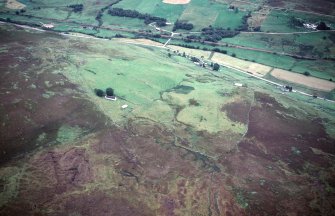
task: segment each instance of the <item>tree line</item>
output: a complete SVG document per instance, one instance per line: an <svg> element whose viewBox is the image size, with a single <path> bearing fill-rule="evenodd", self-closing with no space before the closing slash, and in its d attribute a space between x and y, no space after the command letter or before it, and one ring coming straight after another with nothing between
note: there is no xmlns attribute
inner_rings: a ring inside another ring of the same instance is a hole
<svg viewBox="0 0 335 216"><path fill-rule="evenodd" d="M173 31L175 31L179 29L190 30L194 28L192 27L194 27L192 23L189 23L177 20L174 24L173 29Z"/></svg>
<svg viewBox="0 0 335 216"><path fill-rule="evenodd" d="M115 96L114 91L114 89L109 87L110 88L108 88L104 91L100 89L94 89L95 94L99 97L103 97L106 96L111 97Z"/></svg>
<svg viewBox="0 0 335 216"><path fill-rule="evenodd" d="M147 24L154 22L159 26L161 27L166 25L167 20L164 18L153 16L152 16L148 14L143 14L135 10L125 10L121 8L110 8L108 12L111 16L127 17L131 18L135 18L139 19L144 20L144 23Z"/></svg>
<svg viewBox="0 0 335 216"><path fill-rule="evenodd" d="M226 38L233 37L239 34L239 32L237 31L233 31L229 29L219 28L215 28L211 26L205 28L204 29L203 27L201 35L205 37L204 38L206 41L217 42L221 40L222 38Z"/></svg>

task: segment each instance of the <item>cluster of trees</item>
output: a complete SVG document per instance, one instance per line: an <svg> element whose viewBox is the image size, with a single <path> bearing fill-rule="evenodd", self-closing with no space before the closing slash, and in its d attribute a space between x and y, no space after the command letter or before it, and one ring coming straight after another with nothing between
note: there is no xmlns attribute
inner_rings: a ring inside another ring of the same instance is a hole
<svg viewBox="0 0 335 216"><path fill-rule="evenodd" d="M218 71L220 69L220 65L216 63L214 63L212 67L214 71Z"/></svg>
<svg viewBox="0 0 335 216"><path fill-rule="evenodd" d="M224 54L227 54L227 50L222 50L218 48L213 48L212 51Z"/></svg>
<svg viewBox="0 0 335 216"><path fill-rule="evenodd" d="M297 18L293 16L294 17L291 17L289 21L289 25L295 27L303 27L304 25L304 21L302 19L298 18ZM332 29L328 26L327 26L325 22L321 21L317 26L316 29L319 30L329 30Z"/></svg>
<svg viewBox="0 0 335 216"><path fill-rule="evenodd" d="M106 95L110 97L115 96L114 93L114 89L112 88L108 88L104 91L100 89L96 89L94 90L96 95L99 97L104 97Z"/></svg>
<svg viewBox="0 0 335 216"><path fill-rule="evenodd" d="M19 15L21 12L21 14L26 12L26 10L24 9L22 9L14 12L16 13L14 14Z"/></svg>
<svg viewBox="0 0 335 216"><path fill-rule="evenodd" d="M330 27L325 24L327 23L323 22L320 22L317 27L317 30L330 30Z"/></svg>
<svg viewBox="0 0 335 216"><path fill-rule="evenodd" d="M222 28L214 28L211 26L207 27L202 29L202 36L204 36L206 41L217 42L221 40L222 38L233 37L240 33L238 31L234 31Z"/></svg>
<svg viewBox="0 0 335 216"><path fill-rule="evenodd" d="M199 40L202 38L200 36L196 35L190 35L186 36L187 39L192 40Z"/></svg>
<svg viewBox="0 0 335 216"><path fill-rule="evenodd" d="M306 71L303 73L305 76L310 76L310 72Z"/></svg>
<svg viewBox="0 0 335 216"><path fill-rule="evenodd" d="M200 62L200 59L199 59L195 57L191 57L191 61L194 62Z"/></svg>
<svg viewBox="0 0 335 216"><path fill-rule="evenodd" d="M114 5L120 2L122 0L114 0L113 3L110 4L104 7L99 10L97 15L95 19L99 22L99 27L102 26L103 22L102 17L105 11L106 10L113 6Z"/></svg>
<svg viewBox="0 0 335 216"><path fill-rule="evenodd" d="M143 14L135 10L125 10L121 8L110 8L108 12L111 16L127 17L140 19L144 20L144 23L147 24L154 22L156 22L157 25L161 27L166 25L167 20L164 18L163 18L152 16L148 14Z"/></svg>
<svg viewBox="0 0 335 216"><path fill-rule="evenodd" d="M81 12L82 11L84 7L83 4L74 4L70 5L67 7L72 8L72 11L76 13Z"/></svg>
<svg viewBox="0 0 335 216"><path fill-rule="evenodd" d="M285 88L286 89L290 92L292 92L293 88L294 87L286 85Z"/></svg>
<svg viewBox="0 0 335 216"><path fill-rule="evenodd" d="M102 19L103 14L104 10L101 9L101 11L100 9L95 19L99 22L99 26L101 26L103 22Z"/></svg>
<svg viewBox="0 0 335 216"><path fill-rule="evenodd" d="M230 10L235 11L233 12L238 13L239 11L238 7L236 7L232 5L231 5L227 8Z"/></svg>
<svg viewBox="0 0 335 216"><path fill-rule="evenodd" d="M248 31L249 26L248 24L248 20L251 16L251 12L250 12L242 17L242 23L239 27L234 30L238 31Z"/></svg>
<svg viewBox="0 0 335 216"><path fill-rule="evenodd" d="M193 41L199 41L200 42L202 38L200 36L196 35L190 35L186 36L186 38L183 38L183 42L184 41L187 43L189 43Z"/></svg>
<svg viewBox="0 0 335 216"><path fill-rule="evenodd" d="M173 31L175 31L179 29L190 30L192 30L194 26L193 25L193 24L177 20L174 24L173 29Z"/></svg>

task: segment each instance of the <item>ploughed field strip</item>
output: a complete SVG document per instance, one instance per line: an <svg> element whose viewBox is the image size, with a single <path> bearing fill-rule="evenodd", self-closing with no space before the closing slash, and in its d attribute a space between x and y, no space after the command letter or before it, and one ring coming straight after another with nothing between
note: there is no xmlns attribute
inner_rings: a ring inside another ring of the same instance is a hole
<svg viewBox="0 0 335 216"><path fill-rule="evenodd" d="M334 182L335 124L333 105L325 102L287 95L260 81L236 74L224 67L217 73L200 67L181 56L164 49L133 44L127 44L128 40L93 40L89 38L72 38L50 33L34 33L3 25L0 28L0 78L1 122L0 211L0 215L322 215L331 215L335 208ZM118 100L112 101L95 96L94 89L113 87Z"/></svg>

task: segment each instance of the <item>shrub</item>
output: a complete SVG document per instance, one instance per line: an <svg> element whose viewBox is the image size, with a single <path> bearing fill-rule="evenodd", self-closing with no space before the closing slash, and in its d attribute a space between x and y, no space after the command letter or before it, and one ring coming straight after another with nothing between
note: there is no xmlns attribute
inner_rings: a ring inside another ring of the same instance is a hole
<svg viewBox="0 0 335 216"><path fill-rule="evenodd" d="M329 28L325 23L326 22L320 22L317 27L317 30L330 30L330 26Z"/></svg>
<svg viewBox="0 0 335 216"><path fill-rule="evenodd" d="M106 95L109 96L114 96L114 89L112 88L107 88L106 91Z"/></svg>
<svg viewBox="0 0 335 216"><path fill-rule="evenodd" d="M67 7L72 8L72 11L76 13L81 12L83 9L83 4L74 4L70 5Z"/></svg>
<svg viewBox="0 0 335 216"><path fill-rule="evenodd" d="M193 99L189 99L189 105L192 106L200 106L200 105L196 100L192 98Z"/></svg>
<svg viewBox="0 0 335 216"><path fill-rule="evenodd" d="M220 65L216 63L213 65L213 70L218 71L220 67Z"/></svg>
<svg viewBox="0 0 335 216"><path fill-rule="evenodd" d="M305 76L310 76L310 72L306 71L304 73Z"/></svg>
<svg viewBox="0 0 335 216"><path fill-rule="evenodd" d="M100 89L96 89L94 90L96 95L99 97L104 97L105 95L104 91Z"/></svg>

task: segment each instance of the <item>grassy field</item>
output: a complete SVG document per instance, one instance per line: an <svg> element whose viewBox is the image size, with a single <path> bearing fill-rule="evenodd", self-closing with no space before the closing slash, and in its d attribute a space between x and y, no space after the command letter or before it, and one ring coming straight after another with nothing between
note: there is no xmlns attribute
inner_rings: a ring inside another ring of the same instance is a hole
<svg viewBox="0 0 335 216"><path fill-rule="evenodd" d="M319 78L327 80L331 79L334 80L335 76L334 72L332 69L334 66L334 61L330 60L306 60L298 59L284 55L274 54L263 52L251 50L242 49L231 47L223 46L219 49L226 50L228 55L232 55L235 54L236 58L265 65L268 66L296 72L301 74L307 71L313 76ZM199 43L189 43L185 45L191 45L200 49L206 48L210 50L214 48L213 47ZM172 40L170 44L179 45L184 45L186 44L180 41L176 41ZM204 56L206 56L207 51L203 52ZM233 42L233 40L230 41Z"/></svg>
<svg viewBox="0 0 335 216"><path fill-rule="evenodd" d="M303 56L310 56L320 58L328 57L329 58L333 58L335 55L333 48L333 43L332 38L334 34L333 32L312 32L314 33L302 34L268 34L246 33L240 34L233 38L226 38L221 41L226 42L233 44L251 47L263 49L280 53L281 52Z"/></svg>
<svg viewBox="0 0 335 216"><path fill-rule="evenodd" d="M166 4L159 0L152 1L148 1L142 0L140 2L135 0L124 0L114 6L119 7L126 9L134 9L142 13L146 13L165 18L170 22L173 23L178 19L184 21L192 23L195 27L195 31L199 30L210 25L217 27L221 27L234 29L241 25L242 17L247 13L243 11L236 13L232 11L228 11L227 4L219 4L208 1L192 0L189 4L185 5L176 5Z"/></svg>

